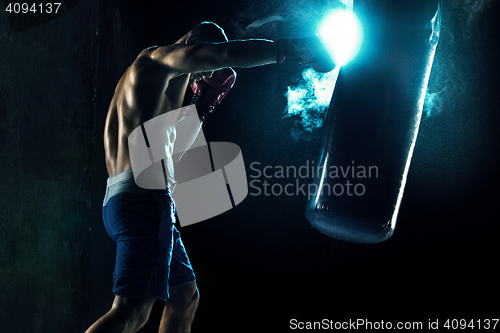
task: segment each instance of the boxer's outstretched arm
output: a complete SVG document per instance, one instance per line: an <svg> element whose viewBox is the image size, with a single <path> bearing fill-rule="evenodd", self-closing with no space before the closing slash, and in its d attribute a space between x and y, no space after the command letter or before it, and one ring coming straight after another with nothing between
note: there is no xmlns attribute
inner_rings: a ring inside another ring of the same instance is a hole
<svg viewBox="0 0 500 333"><path fill-rule="evenodd" d="M278 53L276 45L273 41L260 39L254 39L250 40L232 41L220 43L207 43L191 45L178 44L157 48L152 55L152 59L159 61L168 66L179 75L191 73L210 71L228 67L251 67L264 65L277 62Z"/></svg>

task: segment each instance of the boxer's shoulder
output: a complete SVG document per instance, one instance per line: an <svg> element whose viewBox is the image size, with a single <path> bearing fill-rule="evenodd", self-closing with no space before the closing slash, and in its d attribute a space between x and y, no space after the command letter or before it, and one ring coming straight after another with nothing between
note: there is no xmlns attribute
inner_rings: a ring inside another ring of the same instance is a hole
<svg viewBox="0 0 500 333"><path fill-rule="evenodd" d="M126 74L128 82L130 86L147 85L153 84L157 85L169 79L174 71L164 64L155 60L152 54L155 50L148 50L142 52L134 61Z"/></svg>

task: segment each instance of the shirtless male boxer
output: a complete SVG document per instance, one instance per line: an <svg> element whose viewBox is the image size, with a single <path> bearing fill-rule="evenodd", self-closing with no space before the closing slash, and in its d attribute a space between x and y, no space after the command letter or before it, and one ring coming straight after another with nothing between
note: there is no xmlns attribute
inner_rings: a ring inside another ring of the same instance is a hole
<svg viewBox="0 0 500 333"><path fill-rule="evenodd" d="M178 232L175 226L174 205L169 188L173 184L169 181L166 190L149 190L138 187L134 181L128 147L128 135L143 123L167 112L181 108L189 85L203 82L196 90L211 89L220 90L219 96L224 95L233 84L211 88L212 79L220 82L221 76L235 74L229 67L250 67L292 60L311 64L317 71L331 71L335 66L316 36L306 38L273 41L259 39L228 41L223 30L213 22L202 22L172 45L150 48L141 52L119 81L110 105L106 120L104 136L106 165L109 176L103 207L103 218L106 229L117 245L116 263L113 281L114 302L111 309L88 329L87 333L137 332L147 321L154 303L158 299L163 300L165 304L159 332L189 332L198 302L198 292L193 271ZM177 124L166 130L166 166L167 180L173 179L173 161L171 156L176 137ZM213 91L208 95L215 100L205 101L215 106L220 99ZM200 120L204 121L207 114L200 114ZM185 120L179 118L178 125Z"/></svg>

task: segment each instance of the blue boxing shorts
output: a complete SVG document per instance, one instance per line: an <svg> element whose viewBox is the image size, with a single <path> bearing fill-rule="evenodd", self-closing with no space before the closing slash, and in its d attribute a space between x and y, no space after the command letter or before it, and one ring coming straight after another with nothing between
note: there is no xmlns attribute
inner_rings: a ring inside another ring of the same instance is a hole
<svg viewBox="0 0 500 333"><path fill-rule="evenodd" d="M195 281L195 275L181 239L175 224L175 206L169 190L150 190L137 187L131 169L110 177L107 181L107 187L102 209L104 225L108 233L117 244L115 268L113 278L113 292L116 296L133 297L146 297L150 282L155 280L155 297L167 301L169 296L169 288ZM152 279L154 271L157 279Z"/></svg>

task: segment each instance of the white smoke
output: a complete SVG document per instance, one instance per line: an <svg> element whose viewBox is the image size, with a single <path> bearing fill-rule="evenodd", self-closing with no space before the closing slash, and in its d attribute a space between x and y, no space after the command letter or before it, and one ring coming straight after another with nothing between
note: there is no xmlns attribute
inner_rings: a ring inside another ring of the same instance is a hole
<svg viewBox="0 0 500 333"><path fill-rule="evenodd" d="M493 0L452 0L442 2L443 19L440 39L436 53L435 59L423 108L423 113L426 118L436 116L442 112L444 108L453 109L457 100L456 96L466 93L467 89L467 81L465 72L462 67L458 64L459 59L457 54L463 55L460 48L474 41L470 38L480 31L476 25L480 20L480 17L488 8L493 2Z"/></svg>
<svg viewBox="0 0 500 333"><path fill-rule="evenodd" d="M451 4L452 8L457 9L464 13L459 16L463 17L463 24L465 28L465 37L466 39L470 38L472 26L478 18L493 1L494 0L451 0Z"/></svg>
<svg viewBox="0 0 500 333"><path fill-rule="evenodd" d="M326 73L321 73L317 72L311 68L304 69L299 80L295 86L289 86L285 95L288 101L284 117L296 116L300 116L300 123L306 131L311 131L322 126L327 111L330 103L340 67L336 67L333 71Z"/></svg>

